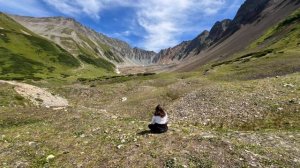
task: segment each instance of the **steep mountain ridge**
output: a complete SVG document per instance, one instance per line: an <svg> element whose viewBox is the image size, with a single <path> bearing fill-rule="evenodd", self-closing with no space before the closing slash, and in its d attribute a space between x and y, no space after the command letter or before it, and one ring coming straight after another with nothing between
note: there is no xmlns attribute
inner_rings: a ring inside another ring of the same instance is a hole
<svg viewBox="0 0 300 168"><path fill-rule="evenodd" d="M246 49L249 45L260 37L271 27L272 27L288 17L292 13L300 7L299 1L287 0L268 0L268 2L260 1L256 6L260 13L258 13L249 18L248 16L254 11L250 10L251 13L238 12L240 17L240 13L244 16L245 20L235 17L231 24L228 28L228 30L224 32L224 36L216 43L207 49L183 62L175 68L178 71L189 71L197 69L202 66L212 61L219 61L224 60L233 55ZM238 25L239 30L232 32L232 30ZM247 0L244 4L251 4L251 0ZM247 6L243 5L242 8L247 8ZM265 9L260 9L262 5ZM256 18L255 21L250 18ZM253 49L253 51L255 52L256 49Z"/></svg>
<svg viewBox="0 0 300 168"><path fill-rule="evenodd" d="M116 39L108 37L89 28L70 18L58 17L51 17L39 18L10 15L13 19L20 23L27 28L48 39L63 47L65 49L71 53L76 56L81 54L90 55L97 57L101 57L106 59L112 62L117 65L146 65L151 64L153 58L156 54L155 52L142 50L137 48L131 48L130 45L123 41Z"/></svg>
<svg viewBox="0 0 300 168"><path fill-rule="evenodd" d="M176 62L178 63L186 58L200 53L201 51L206 49L215 43L221 38L223 34L227 29L231 22L231 20L229 19L225 19L221 21L217 21L213 26L210 31L205 30L195 38L193 40L189 41L182 42L182 43L174 47L166 49L160 51L157 56L153 59L153 62L158 63L167 63Z"/></svg>
<svg viewBox="0 0 300 168"><path fill-rule="evenodd" d="M205 38L205 40L197 40L201 37L203 37L203 33L193 40L189 41L185 45L181 44L175 47L163 50L153 59L155 63L163 64L170 63L175 63L179 65L172 70L185 71L194 70L207 63L213 60L222 60L244 49L263 34L267 29L273 26L281 20L285 19L287 16L300 7L300 1L286 0L264 0L260 1L246 0L242 6L241 6L233 20L226 19L220 22L216 22Z"/></svg>
<svg viewBox="0 0 300 168"><path fill-rule="evenodd" d="M113 64L102 58L95 58L82 55L85 59L75 57L58 45L36 34L15 21L5 14L0 12L0 79L12 79L16 80L31 79L58 78L64 78L72 76L74 77L82 75L89 76L112 74L115 68Z"/></svg>

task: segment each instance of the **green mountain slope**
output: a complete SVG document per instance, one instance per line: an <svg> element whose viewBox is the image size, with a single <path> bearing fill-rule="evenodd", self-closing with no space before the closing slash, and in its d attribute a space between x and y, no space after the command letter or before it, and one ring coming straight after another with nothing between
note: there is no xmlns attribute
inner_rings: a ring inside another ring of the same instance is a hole
<svg viewBox="0 0 300 168"><path fill-rule="evenodd" d="M35 79L53 77L57 78L77 75L78 76L85 74L88 76L97 76L113 72L114 68L114 65L103 59L92 58L88 55L84 56L92 60L92 63L76 58L59 46L35 34L13 20L9 17L2 13L0 15L0 79Z"/></svg>
<svg viewBox="0 0 300 168"><path fill-rule="evenodd" d="M229 80L235 79L239 79L243 80L252 79L262 78L274 76L278 76L292 73L300 71L300 10L297 10L287 18L268 30L266 33L254 42L246 49L244 51L234 55L232 58L225 61L214 63L206 67L207 74L208 74L213 78Z"/></svg>

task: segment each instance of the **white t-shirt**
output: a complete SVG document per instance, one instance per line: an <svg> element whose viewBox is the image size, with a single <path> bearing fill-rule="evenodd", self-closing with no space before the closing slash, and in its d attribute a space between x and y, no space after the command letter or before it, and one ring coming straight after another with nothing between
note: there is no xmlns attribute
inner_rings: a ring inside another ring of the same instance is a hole
<svg viewBox="0 0 300 168"><path fill-rule="evenodd" d="M167 113L163 118L159 116L153 116L152 119L151 124L156 124L154 123L161 124L166 124L168 122L168 118Z"/></svg>

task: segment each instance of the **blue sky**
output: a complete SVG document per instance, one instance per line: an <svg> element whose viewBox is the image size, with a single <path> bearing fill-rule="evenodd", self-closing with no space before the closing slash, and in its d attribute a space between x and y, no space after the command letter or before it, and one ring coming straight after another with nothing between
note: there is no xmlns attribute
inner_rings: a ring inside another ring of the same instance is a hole
<svg viewBox="0 0 300 168"><path fill-rule="evenodd" d="M245 0L0 0L0 11L8 13L29 16L41 17L56 16L72 17L83 24L103 34L126 41L132 46L155 51L173 46L185 40L191 40L204 30L209 30L215 22L227 18L233 18L240 6Z"/></svg>

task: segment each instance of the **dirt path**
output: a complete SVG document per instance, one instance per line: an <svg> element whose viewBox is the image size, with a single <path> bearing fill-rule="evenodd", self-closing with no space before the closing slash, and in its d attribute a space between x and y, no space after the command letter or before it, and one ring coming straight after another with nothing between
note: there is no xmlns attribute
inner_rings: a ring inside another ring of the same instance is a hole
<svg viewBox="0 0 300 168"><path fill-rule="evenodd" d="M55 95L46 90L46 89L31 85L23 83L12 81L6 81L0 80L0 83L5 83L10 84L15 86L14 88L17 93L33 102L34 104L38 106L42 106L50 108L50 107L59 108L63 108L68 106L68 101L65 99L57 95Z"/></svg>

